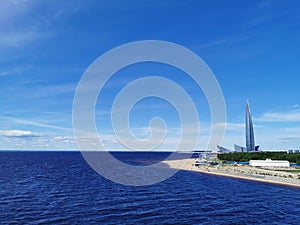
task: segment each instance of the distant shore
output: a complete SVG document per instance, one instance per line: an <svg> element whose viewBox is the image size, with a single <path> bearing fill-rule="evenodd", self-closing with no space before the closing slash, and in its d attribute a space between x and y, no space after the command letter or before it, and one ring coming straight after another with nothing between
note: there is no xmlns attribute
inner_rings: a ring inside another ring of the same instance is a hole
<svg viewBox="0 0 300 225"><path fill-rule="evenodd" d="M222 176L255 181L282 185L300 188L300 179L298 178L298 174L293 173L288 171L280 171L275 169L263 168L257 168L249 166L239 165L210 166L201 166L197 167L193 166L194 159L181 159L177 160L162 161L166 164L171 168L190 171L199 172L207 174Z"/></svg>

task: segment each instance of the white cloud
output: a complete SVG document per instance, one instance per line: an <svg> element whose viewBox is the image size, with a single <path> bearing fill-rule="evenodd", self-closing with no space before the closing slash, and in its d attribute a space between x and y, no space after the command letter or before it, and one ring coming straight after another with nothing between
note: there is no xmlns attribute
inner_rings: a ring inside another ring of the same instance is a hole
<svg viewBox="0 0 300 225"><path fill-rule="evenodd" d="M32 131L16 130L2 130L1 132L0 130L0 135L7 137L38 137L41 136L36 133L30 132Z"/></svg>
<svg viewBox="0 0 300 225"><path fill-rule="evenodd" d="M54 142L60 142L64 143L75 144L75 140L73 136L55 136L53 139Z"/></svg>
<svg viewBox="0 0 300 225"><path fill-rule="evenodd" d="M258 118L253 118L257 121L262 122L300 122L300 110L298 109L296 110L294 110L286 112L268 112L263 114L262 116Z"/></svg>
<svg viewBox="0 0 300 225"><path fill-rule="evenodd" d="M177 148L180 142L182 147L182 145L191 146L196 143L196 149L202 149L206 148L208 143L209 137L211 131L209 123L200 123L200 131L193 125L192 125L185 129L184 138L182 139L181 131L181 127L171 127L166 130L163 128L156 128L152 129L153 134L151 134L149 127L131 127L135 137L131 138L125 138L127 144L131 146L135 146L137 139L147 139L145 140L141 140L141 148L146 147L150 149L153 147L157 150L173 150ZM100 136L101 141L106 149L111 150L121 150L125 149L118 140L113 131L109 131L105 132L106 134ZM127 133L124 131L120 131L120 133ZM194 139L198 137L198 142ZM184 149L191 151L190 146L189 149Z"/></svg>
<svg viewBox="0 0 300 225"><path fill-rule="evenodd" d="M225 122L227 123L217 123L213 125L215 129L216 128L221 128L225 127L226 130L241 130L245 128L245 124L243 123L229 123Z"/></svg>

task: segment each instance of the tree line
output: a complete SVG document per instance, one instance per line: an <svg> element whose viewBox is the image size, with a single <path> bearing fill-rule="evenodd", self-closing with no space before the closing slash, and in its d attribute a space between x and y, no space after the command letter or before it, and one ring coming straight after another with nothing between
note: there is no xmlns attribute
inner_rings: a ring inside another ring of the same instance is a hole
<svg viewBox="0 0 300 225"><path fill-rule="evenodd" d="M277 160L287 160L292 163L295 163L300 164L300 153L291 153L289 154L285 152L231 152L233 153L228 153L218 154L218 159L223 160L230 161L243 162L247 162L250 160L264 160L268 158L268 159Z"/></svg>

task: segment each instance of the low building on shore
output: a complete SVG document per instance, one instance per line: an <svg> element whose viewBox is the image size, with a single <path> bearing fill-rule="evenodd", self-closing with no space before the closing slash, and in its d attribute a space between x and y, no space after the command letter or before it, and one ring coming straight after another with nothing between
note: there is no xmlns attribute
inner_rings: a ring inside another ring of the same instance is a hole
<svg viewBox="0 0 300 225"><path fill-rule="evenodd" d="M300 153L300 150L293 150L291 149L286 151L288 152L286 153L291 154L296 153Z"/></svg>
<svg viewBox="0 0 300 225"><path fill-rule="evenodd" d="M259 167L290 167L290 162L286 160L275 160L267 159L265 160L250 160L249 163L250 166Z"/></svg>

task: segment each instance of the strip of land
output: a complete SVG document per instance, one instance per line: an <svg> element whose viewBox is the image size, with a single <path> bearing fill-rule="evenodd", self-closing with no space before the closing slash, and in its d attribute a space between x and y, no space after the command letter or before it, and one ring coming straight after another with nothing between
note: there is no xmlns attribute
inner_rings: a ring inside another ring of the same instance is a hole
<svg viewBox="0 0 300 225"><path fill-rule="evenodd" d="M300 188L300 176L298 172L296 172L292 169L284 169L284 170L277 168L260 168L252 167L248 165L233 165L211 166L206 165L204 166L199 166L197 167L193 166L194 159L179 159L177 160L162 161L166 164L171 168L183 170L199 172L209 174L229 177L243 179L251 180L261 182L271 183L275 184L291 186Z"/></svg>

